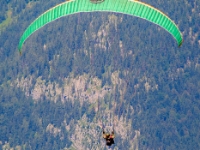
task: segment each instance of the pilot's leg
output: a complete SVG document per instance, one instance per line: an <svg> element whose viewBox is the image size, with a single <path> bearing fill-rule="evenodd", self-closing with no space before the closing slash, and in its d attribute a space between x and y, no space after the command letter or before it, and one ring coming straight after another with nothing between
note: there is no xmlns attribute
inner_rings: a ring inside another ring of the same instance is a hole
<svg viewBox="0 0 200 150"><path fill-rule="evenodd" d="M115 137L114 130L113 132L112 130L111 136L114 140Z"/></svg>

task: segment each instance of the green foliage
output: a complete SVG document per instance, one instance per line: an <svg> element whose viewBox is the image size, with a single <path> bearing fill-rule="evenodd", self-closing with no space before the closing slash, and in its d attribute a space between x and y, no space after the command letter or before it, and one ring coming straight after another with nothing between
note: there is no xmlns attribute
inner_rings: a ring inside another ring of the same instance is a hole
<svg viewBox="0 0 200 150"><path fill-rule="evenodd" d="M191 2L157 0L159 1L145 1L162 10L172 17L175 22L179 24L181 30L184 34L184 42L182 47L178 48L171 36L165 31L156 26L141 19L119 14L107 13L82 13L62 18L46 26L34 34L26 41L22 55L18 54L17 47L20 37L26 27L40 14L61 1L29 1L23 0L17 1L11 0L9 1L3 1L0 15L0 24L8 19L1 17L4 14L8 11L8 4L12 9L12 19L15 18L12 24L7 24L5 29L0 34L0 136L0 143L8 142L11 147L23 146L27 149L55 149L55 150L73 147L70 135L74 132L75 126L85 113L91 123L96 116L94 108L90 104L86 102L81 105L77 96L73 101L69 99L64 104L61 100L62 96L55 102L51 101L44 94L40 100L36 101L31 98L31 93L36 84L37 78L41 76L47 85L50 83L58 83L62 89L64 85L64 78L68 77L75 78L87 73L92 77L98 77L102 82L102 87L105 85L113 86L111 76L115 72L119 72L119 78L125 82L124 85L125 93L122 92L123 88L116 84L115 91L109 96L116 101L115 115L119 118L122 116L132 121L131 131L140 130L139 149L174 149L178 150L199 149L200 134L198 130L200 126L199 122L200 106L200 65L199 40L198 7L199 1ZM25 89L18 87L16 81L30 76L33 78L27 94ZM116 146L120 149L129 149L130 143L133 139L126 139L123 143L121 137L116 136ZM46 127L51 124L56 129L60 129L61 133L53 135ZM108 16L114 15L117 19L115 24ZM145 86L148 82L150 86L149 92ZM130 107L133 107L134 113L130 114ZM66 124L70 126L70 130L66 130ZM135 134L131 132L132 138ZM123 95L123 101L120 99ZM75 89L71 92L74 93Z"/></svg>

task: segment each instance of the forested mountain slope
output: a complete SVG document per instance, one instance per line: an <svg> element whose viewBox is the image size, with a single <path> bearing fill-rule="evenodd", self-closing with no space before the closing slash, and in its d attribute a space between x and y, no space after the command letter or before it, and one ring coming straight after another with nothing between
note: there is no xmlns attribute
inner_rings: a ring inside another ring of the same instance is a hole
<svg viewBox="0 0 200 150"><path fill-rule="evenodd" d="M131 16L113 13L80 13L61 18L47 25L30 36L23 46L22 55L20 56L17 48L20 37L31 22L42 13L52 7L62 2L61 0L19 0L8 0L1 2L0 21L0 131L0 149L79 149L107 149L101 134L101 122L105 124L107 130L111 130L113 124L115 124L116 139L115 144L112 148L117 150L130 149L156 149L179 150L200 149L199 117L200 111L200 32L199 28L200 20L200 1L196 0L190 1L183 0L173 1L156 0L152 1L148 0L143 1L163 11L179 26L184 38L184 44L179 48L171 35L161 28L145 20Z"/></svg>

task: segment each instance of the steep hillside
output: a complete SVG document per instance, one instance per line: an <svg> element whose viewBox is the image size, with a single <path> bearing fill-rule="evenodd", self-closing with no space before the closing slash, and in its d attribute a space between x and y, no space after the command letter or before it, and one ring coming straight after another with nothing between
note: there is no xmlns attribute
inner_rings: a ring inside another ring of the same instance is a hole
<svg viewBox="0 0 200 150"><path fill-rule="evenodd" d="M118 150L128 149L132 150L145 149L174 149L178 150L199 149L200 134L199 130L200 96L200 32L199 28L200 18L199 8L200 4L199 0L189 1L182 0L178 1L167 1L161 0L151 1L147 0L143 1L165 12L179 26L184 38L183 46L178 49L177 44L171 35L156 25L135 17L119 14L102 12L76 14L61 18L47 25L30 36L24 45L21 57L17 48L20 36L29 24L39 15L48 9L62 2L54 0L49 1L35 0L9 0L2 3L2 9L0 13L0 129L0 149L70 149L84 150L89 149L108 149L103 140L101 127L103 122L107 131L111 131L113 126L116 133L115 145L110 148Z"/></svg>

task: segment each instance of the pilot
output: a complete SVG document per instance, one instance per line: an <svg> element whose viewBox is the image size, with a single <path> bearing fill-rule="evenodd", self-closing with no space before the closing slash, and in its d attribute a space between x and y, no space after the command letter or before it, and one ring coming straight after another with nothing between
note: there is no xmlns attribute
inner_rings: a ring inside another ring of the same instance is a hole
<svg viewBox="0 0 200 150"><path fill-rule="evenodd" d="M110 133L112 134L108 133L105 133L104 128L103 131L103 138L105 139L107 147L108 146L112 146L110 145L115 144L114 141L115 135L114 134L114 130Z"/></svg>

